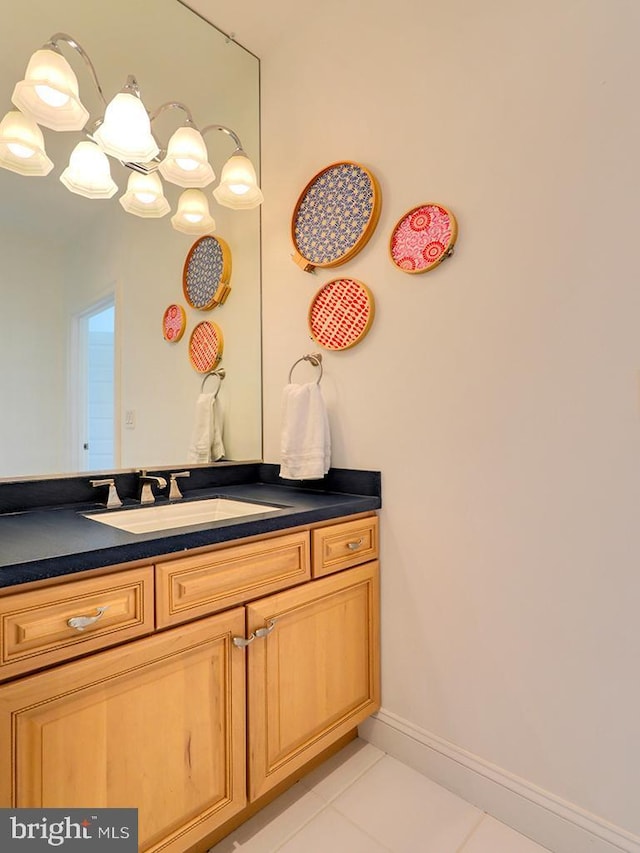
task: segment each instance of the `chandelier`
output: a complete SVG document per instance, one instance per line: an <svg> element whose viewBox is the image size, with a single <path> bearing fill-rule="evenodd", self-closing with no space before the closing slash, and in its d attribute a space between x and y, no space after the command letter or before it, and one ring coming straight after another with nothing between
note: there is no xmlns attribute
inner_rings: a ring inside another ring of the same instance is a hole
<svg viewBox="0 0 640 853"><path fill-rule="evenodd" d="M107 103L93 64L85 50L69 34L57 33L29 59L24 79L16 84L11 99L17 109L9 111L0 122L0 166L24 176L46 176L54 165L46 153L42 127L55 131L81 131L84 137L75 147L59 179L69 191L90 199L109 199L119 190L111 175L110 156L131 170L125 193L118 200L126 212L144 218L160 218L170 213L170 205L164 194L161 178L184 189L170 223L177 230L194 236L208 233L216 229L207 197L202 190L215 180L215 173L209 161L204 135L212 131L221 132L232 140L236 148L223 166L218 184L212 194L220 205L234 209L252 209L263 203L263 195L257 183L256 172L236 133L225 125L211 124L199 129L189 108L181 102L167 101L150 113L145 109L137 81L130 75L121 91ZM80 99L77 78L58 46L64 42L81 55L104 107L104 114L93 121ZM184 115L181 126L171 136L164 150L160 149L152 133L152 124L167 110L180 110Z"/></svg>

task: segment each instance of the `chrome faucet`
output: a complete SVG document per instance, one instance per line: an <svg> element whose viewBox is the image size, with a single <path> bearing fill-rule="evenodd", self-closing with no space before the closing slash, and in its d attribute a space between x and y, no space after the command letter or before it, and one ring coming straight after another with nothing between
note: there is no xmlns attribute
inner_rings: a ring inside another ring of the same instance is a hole
<svg viewBox="0 0 640 853"><path fill-rule="evenodd" d="M140 485L141 483L140 500L140 504L149 504L155 502L155 496L152 489L152 483L156 483L159 488L164 488L167 486L167 482L164 477L155 475L149 475L145 469L140 470Z"/></svg>
<svg viewBox="0 0 640 853"><path fill-rule="evenodd" d="M180 472L174 472L170 473L170 479L169 500L177 500L182 498L183 496L177 484L177 478L188 477L190 476L190 471L184 471Z"/></svg>
<svg viewBox="0 0 640 853"><path fill-rule="evenodd" d="M106 505L107 508L116 508L121 506L122 502L117 491L114 478L107 478L103 479L99 479L91 480L90 483L93 487L105 486L105 485L109 487L108 495Z"/></svg>

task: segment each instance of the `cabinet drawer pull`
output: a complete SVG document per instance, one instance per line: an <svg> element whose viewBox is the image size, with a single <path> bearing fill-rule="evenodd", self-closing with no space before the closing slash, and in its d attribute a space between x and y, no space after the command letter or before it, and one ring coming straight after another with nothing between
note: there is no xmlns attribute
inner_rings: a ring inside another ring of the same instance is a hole
<svg viewBox="0 0 640 853"><path fill-rule="evenodd" d="M101 618L108 606L96 607L97 615L93 616L83 616L73 617L67 620L68 627L74 628L79 631L83 631L87 627L91 625Z"/></svg>
<svg viewBox="0 0 640 853"><path fill-rule="evenodd" d="M347 548L352 551L354 551L358 549L363 543L363 539L362 537L356 541L348 542L347 544Z"/></svg>
<svg viewBox="0 0 640 853"><path fill-rule="evenodd" d="M233 637L232 643L239 648L243 648L247 646L255 640L266 636L272 632L275 627L275 620L268 620L267 626L263 628L258 629L247 638L241 637Z"/></svg>

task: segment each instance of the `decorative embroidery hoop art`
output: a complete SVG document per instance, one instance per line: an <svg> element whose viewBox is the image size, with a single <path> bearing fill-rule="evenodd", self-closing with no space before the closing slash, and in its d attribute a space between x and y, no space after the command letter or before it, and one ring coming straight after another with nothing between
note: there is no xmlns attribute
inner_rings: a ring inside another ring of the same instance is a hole
<svg viewBox="0 0 640 853"><path fill-rule="evenodd" d="M164 313L162 322L163 334L164 339L171 343L176 343L182 338L186 327L186 315L184 309L179 304L171 304L166 309Z"/></svg>
<svg viewBox="0 0 640 853"><path fill-rule="evenodd" d="M317 267L334 267L349 261L366 245L376 227L380 215L381 195L377 181L371 172L360 164L348 160L330 165L315 175L302 192L294 208L291 225L291 236L295 250L292 258L305 272L312 272Z"/></svg>
<svg viewBox="0 0 640 853"><path fill-rule="evenodd" d="M315 295L311 303L308 314L308 322L311 336L320 346L330 350L343 350L352 347L362 340L369 330L373 321L375 310L373 294L362 282L350 278L334 279L324 285Z"/></svg>
<svg viewBox="0 0 640 853"><path fill-rule="evenodd" d="M434 268L452 254L457 235L457 223L453 213L438 203L427 203L418 206L407 212L397 223L392 233L389 247L392 262L402 271L411 274L424 273Z"/></svg>
<svg viewBox="0 0 640 853"><path fill-rule="evenodd" d="M217 324L205 321L198 324L191 333L189 344L189 357L192 367L200 373L206 373L216 368L222 356L223 348L223 335Z"/></svg>
<svg viewBox="0 0 640 853"><path fill-rule="evenodd" d="M231 252L225 241L216 236L207 235L198 239L192 246L186 258L183 270L183 292L186 300L191 307L201 310L209 310L224 303L231 289L228 284L231 274Z"/></svg>

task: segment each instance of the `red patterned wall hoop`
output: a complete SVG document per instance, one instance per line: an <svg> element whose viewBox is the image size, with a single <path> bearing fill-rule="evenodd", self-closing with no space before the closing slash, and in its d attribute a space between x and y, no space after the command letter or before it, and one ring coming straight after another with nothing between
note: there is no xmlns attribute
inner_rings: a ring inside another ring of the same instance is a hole
<svg viewBox="0 0 640 853"><path fill-rule="evenodd" d="M206 235L197 240L192 246L186 258L183 270L183 291L186 301L191 307L201 310L209 310L224 303L231 289L228 284L231 274L231 252L225 241L218 236Z"/></svg>
<svg viewBox="0 0 640 853"><path fill-rule="evenodd" d="M162 326L164 339L171 343L176 343L182 338L186 327L186 315L184 309L179 304L171 304L166 309L163 315Z"/></svg>
<svg viewBox="0 0 640 853"><path fill-rule="evenodd" d="M333 267L345 263L357 254L367 243L376 227L380 215L381 197L378 182L370 171L358 163L347 161L341 161L328 166L314 176L300 195L295 206L291 223L291 236L295 251L291 258L305 271L312 272L317 267Z"/></svg>
<svg viewBox="0 0 640 853"><path fill-rule="evenodd" d="M191 333L189 344L189 359L195 370L201 373L205 373L216 368L222 356L223 348L223 336L218 324L205 321L198 324Z"/></svg>
<svg viewBox="0 0 640 853"><path fill-rule="evenodd" d="M311 303L308 314L308 322L311 336L320 346L330 350L342 350L350 348L360 342L368 332L374 319L375 305L373 294L362 282L350 278L334 279L324 285L315 295Z"/></svg>
<svg viewBox="0 0 640 853"><path fill-rule="evenodd" d="M392 262L402 271L411 274L423 273L432 269L452 254L457 235L457 222L452 212L439 204L430 202L413 208L400 219L393 230L390 241L390 254Z"/></svg>

